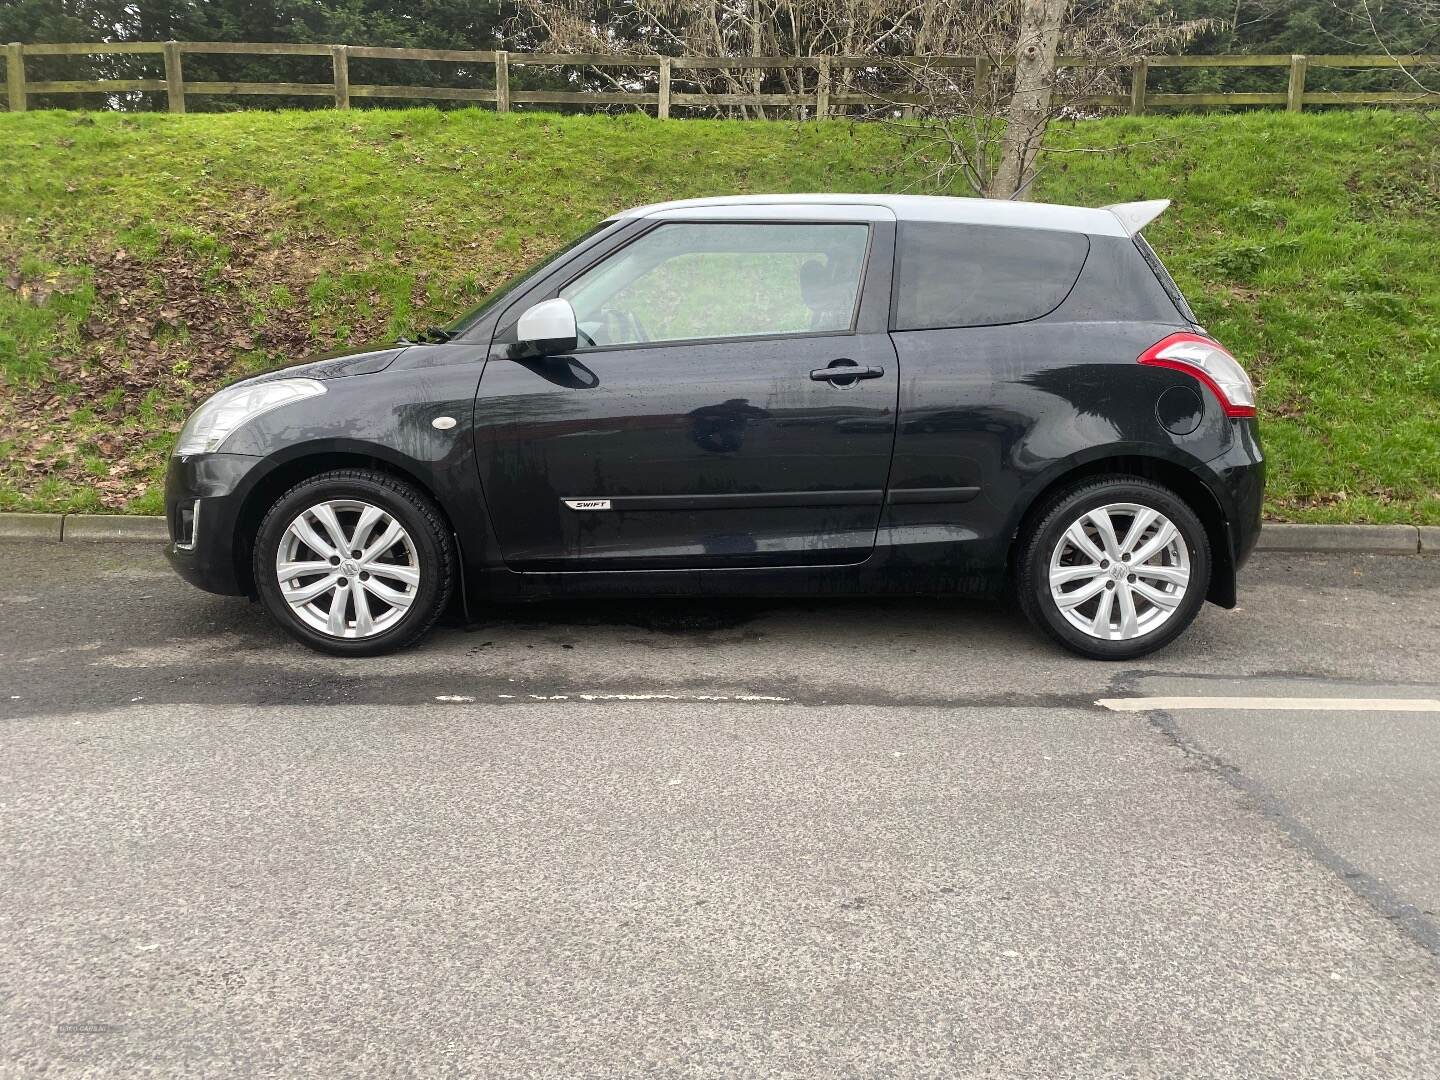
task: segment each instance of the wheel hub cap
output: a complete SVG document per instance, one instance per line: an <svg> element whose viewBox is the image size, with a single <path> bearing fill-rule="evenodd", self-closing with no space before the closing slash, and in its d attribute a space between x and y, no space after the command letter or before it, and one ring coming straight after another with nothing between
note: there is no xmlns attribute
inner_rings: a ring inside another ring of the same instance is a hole
<svg viewBox="0 0 1440 1080"><path fill-rule="evenodd" d="M304 510L288 526L277 549L275 575L281 592L296 617L310 627L329 636L348 639L367 638L385 632L404 618L417 597L422 569L414 541L404 527L384 509L359 500L341 499L319 503Z"/></svg>
<svg viewBox="0 0 1440 1080"><path fill-rule="evenodd" d="M1048 565L1051 598L1066 621L1089 636L1103 640L1128 640L1152 633L1169 620L1186 596L1190 574L1189 548L1175 524L1154 508L1132 503L1116 503L1086 511L1075 518L1055 546Z"/></svg>

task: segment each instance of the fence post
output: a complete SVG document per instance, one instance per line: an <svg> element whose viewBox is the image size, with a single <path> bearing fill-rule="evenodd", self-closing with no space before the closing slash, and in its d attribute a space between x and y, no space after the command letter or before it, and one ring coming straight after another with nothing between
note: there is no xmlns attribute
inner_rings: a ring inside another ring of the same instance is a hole
<svg viewBox="0 0 1440 1080"><path fill-rule="evenodd" d="M497 50L495 56L496 109L500 114L510 111L508 64L508 53L504 50Z"/></svg>
<svg viewBox="0 0 1440 1080"><path fill-rule="evenodd" d="M178 41L171 40L163 43L164 65L168 104L168 112L175 114L182 114L186 112L186 106L180 48Z"/></svg>
<svg viewBox="0 0 1440 1080"><path fill-rule="evenodd" d="M829 56L821 56L818 61L817 69L816 106L815 118L819 120L828 119L830 110L829 103L831 84L831 64Z"/></svg>
<svg viewBox="0 0 1440 1080"><path fill-rule="evenodd" d="M977 102L982 104L988 101L991 72L991 60L986 56L976 56L974 63L974 90Z"/></svg>
<svg viewBox="0 0 1440 1080"><path fill-rule="evenodd" d="M659 77L657 119L664 120L670 118L671 98L671 84L672 62L670 57L662 57L659 63Z"/></svg>
<svg viewBox="0 0 1440 1080"><path fill-rule="evenodd" d="M1303 109L1303 99L1307 65L1307 56L1302 54L1292 54L1290 62L1290 70L1287 101L1287 111L1298 112Z"/></svg>
<svg viewBox="0 0 1440 1080"><path fill-rule="evenodd" d="M1136 116L1143 115L1146 110L1147 82L1148 72L1148 59L1141 56L1132 67L1131 94L1130 114Z"/></svg>
<svg viewBox="0 0 1440 1080"><path fill-rule="evenodd" d="M6 46L8 105L10 112L22 112L27 110L27 96L22 43L12 42Z"/></svg>
<svg viewBox="0 0 1440 1080"><path fill-rule="evenodd" d="M337 109L350 109L350 102L348 66L348 45L331 45L335 105Z"/></svg>

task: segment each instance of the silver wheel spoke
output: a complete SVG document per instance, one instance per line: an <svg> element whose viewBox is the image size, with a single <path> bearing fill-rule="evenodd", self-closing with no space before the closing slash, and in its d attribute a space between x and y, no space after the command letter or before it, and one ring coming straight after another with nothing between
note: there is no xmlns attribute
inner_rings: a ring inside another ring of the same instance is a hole
<svg viewBox="0 0 1440 1080"><path fill-rule="evenodd" d="M277 576L282 583L291 581L298 577L316 574L332 574L334 567L327 561L300 561L298 562L282 562L277 565Z"/></svg>
<svg viewBox="0 0 1440 1080"><path fill-rule="evenodd" d="M1145 563L1167 547L1174 540L1178 537L1178 529L1167 519L1154 536L1139 550L1132 555L1132 563Z"/></svg>
<svg viewBox="0 0 1440 1080"><path fill-rule="evenodd" d="M343 556L348 554L345 532L337 518L334 510L329 503L325 503L312 508L311 512L323 528L330 539L334 548Z"/></svg>
<svg viewBox="0 0 1440 1080"><path fill-rule="evenodd" d="M308 547L317 554L326 557L337 556L341 554L335 546L319 534L302 515L291 524L289 531L293 533Z"/></svg>
<svg viewBox="0 0 1440 1080"><path fill-rule="evenodd" d="M1135 515L1123 541L1121 545L1121 552L1132 551L1148 529L1160 515L1158 511L1150 508L1145 508Z"/></svg>
<svg viewBox="0 0 1440 1080"><path fill-rule="evenodd" d="M335 636L340 637L345 635L346 625L345 615L349 590L337 588L326 618L326 631Z"/></svg>
<svg viewBox="0 0 1440 1080"><path fill-rule="evenodd" d="M1106 578L1100 577L1073 591L1056 594L1056 602L1062 608L1073 608L1094 597L1105 588Z"/></svg>
<svg viewBox="0 0 1440 1080"><path fill-rule="evenodd" d="M1085 532L1081 522L1076 522L1066 532L1064 538L1076 547L1097 564L1106 558L1106 553L1095 544Z"/></svg>
<svg viewBox="0 0 1440 1080"><path fill-rule="evenodd" d="M1051 571L1049 577L1051 585L1055 587L1078 580L1094 577L1103 573L1101 567L1097 564L1079 566L1067 566Z"/></svg>
<svg viewBox="0 0 1440 1080"><path fill-rule="evenodd" d="M367 506L362 512L348 541L348 545L351 550L364 550L366 541L377 523L383 519L389 520L384 512L377 507Z"/></svg>
<svg viewBox="0 0 1440 1080"><path fill-rule="evenodd" d="M1088 516L1090 521L1100 534L1105 550L1105 556L1112 560L1118 560L1121 554L1118 540L1113 523L1106 509L1102 508L1090 512Z"/></svg>
<svg viewBox="0 0 1440 1080"><path fill-rule="evenodd" d="M352 595L355 617L355 636L364 637L371 635L374 631L374 623L370 609L366 589L362 586L348 590Z"/></svg>
<svg viewBox="0 0 1440 1080"><path fill-rule="evenodd" d="M336 587L341 579L341 575L331 574L323 579L308 585L284 589L285 598L293 605L307 603L318 598Z"/></svg>
<svg viewBox="0 0 1440 1080"><path fill-rule="evenodd" d="M1187 585L1189 580L1189 570L1171 566L1160 566L1144 565L1132 567L1132 571L1137 577L1157 580L1183 587Z"/></svg>
<svg viewBox="0 0 1440 1080"><path fill-rule="evenodd" d="M1177 607L1183 597L1183 592L1175 593L1168 593L1155 588L1141 581L1137 581L1130 586L1137 594L1163 610L1170 611Z"/></svg>
<svg viewBox="0 0 1440 1080"><path fill-rule="evenodd" d="M1122 581L1115 587L1120 611L1119 636L1123 639L1135 636L1139 633L1139 623L1131 586L1128 582Z"/></svg>
<svg viewBox="0 0 1440 1080"><path fill-rule="evenodd" d="M404 531L398 523L392 520L379 539L374 542L371 547L363 551L360 560L363 564L367 564L389 550L404 535Z"/></svg>
<svg viewBox="0 0 1440 1080"><path fill-rule="evenodd" d="M1110 626L1110 620L1114 599L1114 590L1103 590L1096 613L1090 624L1091 632L1094 636L1108 639L1111 635Z"/></svg>
<svg viewBox="0 0 1440 1080"><path fill-rule="evenodd" d="M370 580L362 582L362 588L393 607L408 608L414 600L415 592L407 593L394 589L372 577Z"/></svg>
<svg viewBox="0 0 1440 1080"><path fill-rule="evenodd" d="M290 522L280 541L274 564L275 581L295 618L313 630L339 639L363 639L385 632L407 617L418 595L423 569L414 540L402 524L383 508L354 498L336 498L307 507Z"/></svg>
<svg viewBox="0 0 1440 1080"><path fill-rule="evenodd" d="M363 564L372 576L384 577L414 586L418 586L420 578L418 571L413 568L394 564L373 561Z"/></svg>

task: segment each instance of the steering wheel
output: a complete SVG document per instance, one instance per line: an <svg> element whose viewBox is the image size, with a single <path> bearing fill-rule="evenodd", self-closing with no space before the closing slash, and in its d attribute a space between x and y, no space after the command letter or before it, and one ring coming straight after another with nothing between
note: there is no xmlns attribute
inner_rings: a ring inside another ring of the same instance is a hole
<svg viewBox="0 0 1440 1080"><path fill-rule="evenodd" d="M597 343L595 339L577 325L576 330L577 338L582 339L582 343L591 347L596 347Z"/></svg>

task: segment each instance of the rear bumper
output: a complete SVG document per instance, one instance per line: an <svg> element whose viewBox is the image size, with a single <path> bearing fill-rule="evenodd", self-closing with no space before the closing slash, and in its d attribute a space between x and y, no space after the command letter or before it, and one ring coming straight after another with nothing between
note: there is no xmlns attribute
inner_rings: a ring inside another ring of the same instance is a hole
<svg viewBox="0 0 1440 1080"><path fill-rule="evenodd" d="M204 454L170 458L166 481L165 513L169 535L165 556L181 577L205 591L226 595L243 595L248 591L239 574L239 524L243 501L263 458L229 454Z"/></svg>
<svg viewBox="0 0 1440 1080"><path fill-rule="evenodd" d="M1219 472L1233 503L1232 515L1230 520L1233 558L1237 569L1243 566L1255 548L1262 528L1265 480L1265 463L1259 439L1258 424L1254 419L1239 422L1239 436L1229 453L1213 464Z"/></svg>
<svg viewBox="0 0 1440 1080"><path fill-rule="evenodd" d="M1264 500L1265 464L1255 419L1235 421L1237 436L1223 454L1207 463L1213 478L1212 487L1221 503L1228 535L1228 550L1215 553L1215 569L1209 599L1227 608L1236 604L1236 576L1255 548L1261 531Z"/></svg>

